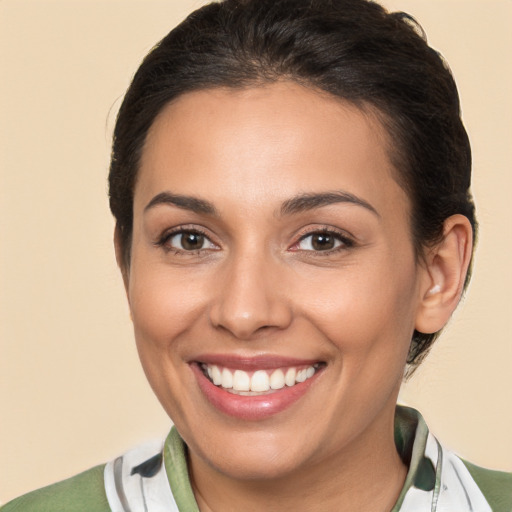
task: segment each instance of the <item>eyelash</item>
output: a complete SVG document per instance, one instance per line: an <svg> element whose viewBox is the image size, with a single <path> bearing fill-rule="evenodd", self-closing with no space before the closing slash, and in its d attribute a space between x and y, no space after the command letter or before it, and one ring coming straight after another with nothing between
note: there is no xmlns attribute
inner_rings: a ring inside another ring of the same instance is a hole
<svg viewBox="0 0 512 512"><path fill-rule="evenodd" d="M339 242L338 246L331 249L321 250L308 250L302 251L311 255L322 257L323 256L328 256L351 248L355 246L355 241L350 237L348 235L329 227L321 227L319 228L314 228L307 232L302 234L297 242L291 248L296 252L301 251L301 249L293 249L306 239L315 235L327 235L334 238L335 242Z"/></svg>
<svg viewBox="0 0 512 512"><path fill-rule="evenodd" d="M171 239L176 236L189 234L202 236L207 241L211 244L216 246L209 237L206 232L196 227L192 228L188 228L180 225L179 227L163 233L155 243L156 246L162 248L167 252L172 252L178 255L198 255L207 250L213 250L210 248L208 249L202 248L194 250L188 250L171 246L169 244Z"/></svg>
<svg viewBox="0 0 512 512"><path fill-rule="evenodd" d="M301 252L316 256L328 256L344 250L352 248L355 244L354 240L349 236L329 227L323 227L319 228L315 228L301 235L298 241L293 244L289 250L293 252ZM211 247L207 248L201 248L194 250L190 250L174 247L169 245L170 240L175 236L188 234L201 236L213 246L218 247L203 230L196 228L198 227L191 228L181 226L163 233L155 243L156 246L162 248L167 252L172 252L177 255L198 255L207 251L216 250ZM332 237L339 245L329 249L321 250L306 250L298 248L300 243L315 235L322 235Z"/></svg>

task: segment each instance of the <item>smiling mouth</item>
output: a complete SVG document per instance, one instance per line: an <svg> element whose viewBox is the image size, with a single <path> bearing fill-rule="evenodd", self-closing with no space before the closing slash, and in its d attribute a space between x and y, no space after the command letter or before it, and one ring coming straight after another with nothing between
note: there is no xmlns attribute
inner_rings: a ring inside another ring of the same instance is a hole
<svg viewBox="0 0 512 512"><path fill-rule="evenodd" d="M291 388L310 379L320 370L325 367L325 363L320 362L307 366L296 366L273 369L259 369L249 372L239 369L233 369L212 364L203 363L199 363L202 372L209 381L216 386L230 393L245 396L256 396L268 394L276 392L285 388Z"/></svg>

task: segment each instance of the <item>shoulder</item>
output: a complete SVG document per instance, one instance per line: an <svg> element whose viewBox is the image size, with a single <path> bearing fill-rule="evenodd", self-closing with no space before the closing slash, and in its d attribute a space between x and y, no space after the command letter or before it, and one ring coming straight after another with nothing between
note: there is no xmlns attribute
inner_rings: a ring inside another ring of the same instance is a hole
<svg viewBox="0 0 512 512"><path fill-rule="evenodd" d="M438 511L512 512L512 473L484 469L466 461L450 450L442 446L436 438L429 431L423 418L419 412L409 408L398 407L395 419L395 439L398 451L409 466L409 470L404 487L394 510L417 512L421 510Z"/></svg>
<svg viewBox="0 0 512 512"><path fill-rule="evenodd" d="M475 465L465 460L461 460L487 500L493 511L500 512L508 512L512 511L512 473L492 470L483 468Z"/></svg>
<svg viewBox="0 0 512 512"><path fill-rule="evenodd" d="M0 508L0 512L111 512L104 490L104 465L100 465L68 479L32 492L12 501Z"/></svg>

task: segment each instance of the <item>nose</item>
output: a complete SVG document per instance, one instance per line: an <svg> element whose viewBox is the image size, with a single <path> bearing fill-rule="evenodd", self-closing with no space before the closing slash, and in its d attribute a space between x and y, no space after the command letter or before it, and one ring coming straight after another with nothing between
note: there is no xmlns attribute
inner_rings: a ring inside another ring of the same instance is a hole
<svg viewBox="0 0 512 512"><path fill-rule="evenodd" d="M223 272L219 273L215 298L210 309L210 321L214 327L227 331L239 340L248 340L265 331L286 329L292 321L292 310L286 295L286 288L283 281L283 270L278 263L269 258L265 259L254 254L244 254L227 264Z"/></svg>

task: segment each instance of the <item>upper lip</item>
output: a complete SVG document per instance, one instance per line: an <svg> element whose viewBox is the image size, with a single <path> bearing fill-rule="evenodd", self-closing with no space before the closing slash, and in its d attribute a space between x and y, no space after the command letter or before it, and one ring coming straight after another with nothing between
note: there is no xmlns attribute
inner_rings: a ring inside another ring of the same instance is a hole
<svg viewBox="0 0 512 512"><path fill-rule="evenodd" d="M275 355L267 355L245 356L230 354L203 354L190 361L201 364L215 365L224 367L249 371L261 369L274 369L286 367L310 366L323 362L318 359L304 359Z"/></svg>

